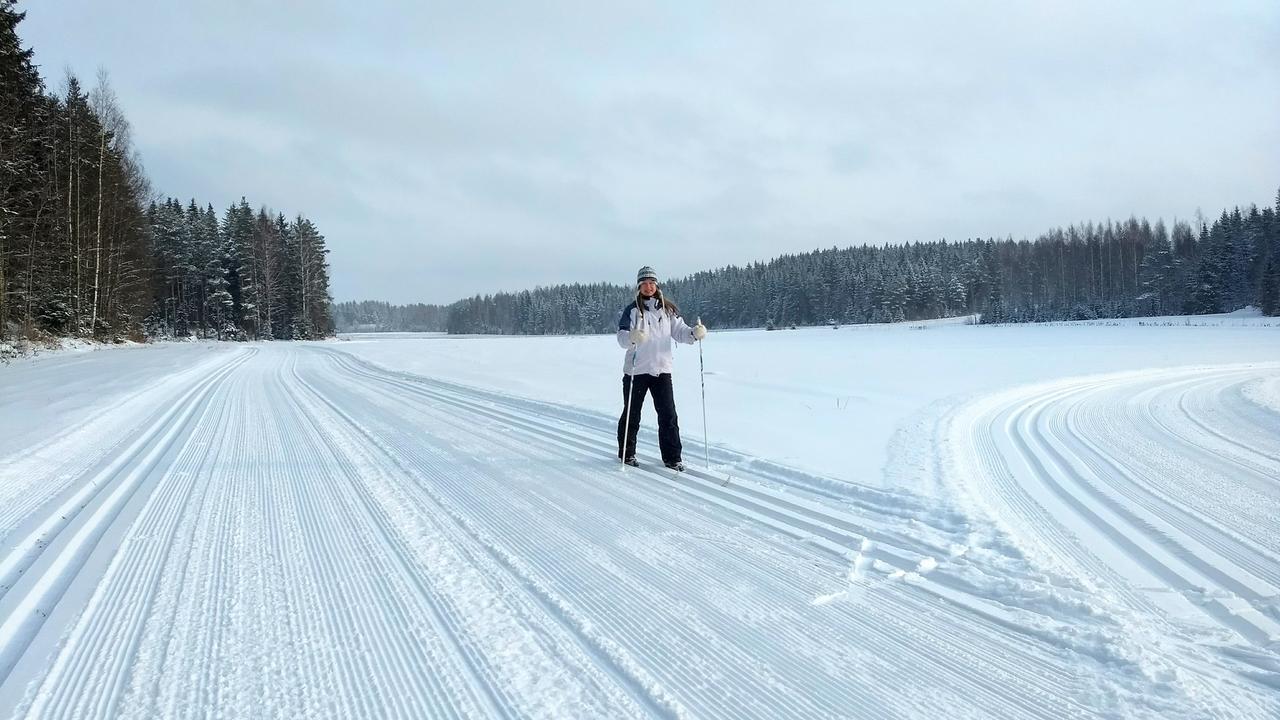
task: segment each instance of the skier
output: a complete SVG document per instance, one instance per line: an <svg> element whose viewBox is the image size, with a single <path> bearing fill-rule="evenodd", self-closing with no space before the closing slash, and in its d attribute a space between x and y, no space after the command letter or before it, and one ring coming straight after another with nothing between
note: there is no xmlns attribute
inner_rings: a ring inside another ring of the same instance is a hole
<svg viewBox="0 0 1280 720"><path fill-rule="evenodd" d="M707 329L700 321L693 328L687 325L673 302L662 295L654 269L645 265L637 272L637 292L635 300L624 308L620 317L617 338L619 345L626 350L623 381L624 411L618 422L618 456L627 465L638 466L635 456L639 422L645 394L651 392L658 418L659 445L664 466L683 472L682 449L672 387L672 341L692 344L706 337Z"/></svg>

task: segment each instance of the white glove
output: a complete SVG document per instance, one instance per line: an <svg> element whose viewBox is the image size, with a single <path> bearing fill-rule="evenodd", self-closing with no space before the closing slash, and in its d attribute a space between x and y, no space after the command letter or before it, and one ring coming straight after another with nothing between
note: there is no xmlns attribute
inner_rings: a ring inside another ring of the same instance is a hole
<svg viewBox="0 0 1280 720"><path fill-rule="evenodd" d="M629 337L631 345L638 345L644 342L647 338L647 334L643 328L635 328L630 331Z"/></svg>
<svg viewBox="0 0 1280 720"><path fill-rule="evenodd" d="M692 335L695 340L702 340L707 334L707 328L699 321L692 329Z"/></svg>

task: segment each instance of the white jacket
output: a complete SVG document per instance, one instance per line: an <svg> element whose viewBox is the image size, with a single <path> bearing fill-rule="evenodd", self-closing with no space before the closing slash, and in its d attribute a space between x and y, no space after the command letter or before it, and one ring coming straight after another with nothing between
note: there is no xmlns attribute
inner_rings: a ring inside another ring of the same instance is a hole
<svg viewBox="0 0 1280 720"><path fill-rule="evenodd" d="M617 337L618 345L626 350L624 361L624 374L631 375L641 374L658 375L672 372L672 340L692 345L695 341L692 330L679 315L669 314L658 309L657 301L651 298L645 301L646 311L640 314L634 303L628 304L620 316ZM633 348L629 339L630 330L637 327L643 328L647 334L645 341Z"/></svg>

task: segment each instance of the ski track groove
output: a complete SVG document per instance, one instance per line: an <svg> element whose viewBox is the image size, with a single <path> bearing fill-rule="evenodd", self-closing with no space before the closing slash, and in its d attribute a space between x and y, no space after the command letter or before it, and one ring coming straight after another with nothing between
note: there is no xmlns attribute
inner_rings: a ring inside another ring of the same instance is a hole
<svg viewBox="0 0 1280 720"><path fill-rule="evenodd" d="M372 612L370 608L379 607L394 612L402 627L411 627L408 616L402 605L403 599L387 589L382 578L396 572L388 567L387 574L360 572L349 561L351 547L366 547L348 513L338 513L339 523L334 523L333 508L348 505L340 501L344 484L333 478L327 478L324 498L299 495L296 500L307 528L306 538L322 542L311 548L308 557L324 588L330 592L345 585L344 579L366 577L367 586L360 587L359 602L349 602L350 587L331 597L331 601L323 604L327 608L358 607L355 616L337 617L334 623L343 630L337 635L356 639L361 636L359 628L371 629L376 635L371 650L378 655L393 652L379 667L398 675L395 693L376 693L380 697L387 697L398 703L407 693L424 706L447 712L460 697L465 708L473 703L468 694L442 685L434 672L422 672L428 668L439 670L451 665L445 651L432 642L421 646L407 642L403 634L388 626L385 615ZM316 441L316 429L308 412L291 392L281 392L282 398L306 424L309 437ZM375 669L366 665L360 677L376 682L384 682ZM354 716L377 717L376 708L364 704ZM349 690L344 696L364 701L373 693ZM432 702L416 688L428 687L435 699L450 698L451 702ZM342 526L346 542L338 538L335 530L325 530L334 525ZM396 715L410 717L410 709L401 705ZM348 673L347 680L351 688L359 687L360 683ZM291 484L295 492L311 484L295 482ZM340 667L348 668L350 663L340 663ZM332 566L336 558L340 567Z"/></svg>
<svg viewBox="0 0 1280 720"><path fill-rule="evenodd" d="M901 549L914 556L892 558L904 569L910 569L921 556L946 554L946 548L926 544L886 533L879 529L860 524L830 508L807 507L799 501L738 484L724 485L723 480L691 467L680 477L697 479L707 486L707 492L718 491L727 502L740 504L751 512L780 516L801 516L800 521L814 521L807 525L795 525L796 529L826 535L834 541L856 546L864 538ZM396 386L432 399L450 403L461 409L492 419L506 427L515 427L539 435L541 440L575 451L584 458L600 459L602 450L609 451L613 444L599 441L599 429L585 429L589 436L574 430L573 437L565 437L563 433L567 428L557 428L562 432L551 432L537 423L493 406L492 402L478 403L461 396L458 391L426 386L426 380L415 383L347 364L349 372ZM665 473L654 466L639 469L643 472Z"/></svg>
<svg viewBox="0 0 1280 720"><path fill-rule="evenodd" d="M521 557L537 557L541 555L536 549L537 545L529 547L523 547L520 552L515 554ZM776 716L771 712L766 710L763 714L757 714L752 708L742 707L743 716L752 717L767 717ZM625 635L627 630L643 635L643 627L619 627L615 624L615 629L623 632L618 633ZM484 516L484 510L480 507L472 507L468 515ZM472 486L474 482L488 479L479 475L468 477L468 486ZM648 587L634 587L635 592L643 590L651 593L658 588ZM632 573L620 575L615 579L619 582L625 582ZM714 701L702 708L704 712L718 707ZM743 664L750 664L751 658L744 656L736 659ZM481 538L482 543L491 547L496 547L492 540ZM620 588L620 594L627 595L632 588ZM503 533L503 537L516 537L514 532ZM545 564L556 565L548 558L542 558ZM660 600L674 601L674 597L667 597ZM532 582L527 576L523 581L527 584ZM691 645L688 650L693 652L697 649ZM602 611L607 608L592 608L593 610ZM825 712L829 713L834 710L828 707ZM739 680L746 681L750 678L743 677ZM557 579L564 580L566 576L561 576ZM735 667L734 663L729 663L729 667ZM449 465L457 465L452 461ZM723 700L722 697L715 700Z"/></svg>
<svg viewBox="0 0 1280 720"><path fill-rule="evenodd" d="M179 440L193 428L192 418L203 410L217 388L233 372L257 353L255 349L233 357L206 380L194 388L136 439L128 450L66 502L56 509L2 562L11 579L3 597L6 605L15 597L0 628L0 672L7 678L29 644L39 635L44 623L96 549L99 542L121 518L141 487L150 483L149 473L170 454L180 448ZM36 576L25 571L47 562L48 567Z"/></svg>
<svg viewBox="0 0 1280 720"><path fill-rule="evenodd" d="M1280 552L1280 534L1273 531L1267 520L1274 518L1273 510L1280 502L1280 485L1277 481L1278 476L1259 474L1250 467L1233 462L1228 458L1208 452L1203 444L1184 437L1169 426L1166 413L1159 412L1154 406L1155 400L1151 399L1142 406L1139 419L1149 443L1163 442L1172 437L1178 440L1177 448L1180 452L1208 460L1207 472L1201 473L1194 484L1184 483L1164 486L1170 491L1182 491L1179 501L1215 514L1217 521L1243 525L1240 532L1247 535L1251 529L1260 531L1248 541L1260 545L1265 544L1274 552ZM1275 443L1274 435L1280 430L1280 423L1272 427L1273 437L1268 443ZM1206 497L1203 491L1206 487L1215 491L1211 497ZM1248 480L1249 487L1238 487L1240 479ZM1239 522L1242 515L1253 522L1243 524ZM1153 427L1162 433L1156 436L1148 429ZM1205 500L1214 500L1206 505Z"/></svg>
<svg viewBox="0 0 1280 720"><path fill-rule="evenodd" d="M1257 545L1249 546L1246 541L1203 512L1195 515L1189 512L1185 503L1170 499L1154 489L1161 485L1160 478L1153 476L1143 463L1133 463L1114 451L1109 451L1090 437L1121 437L1126 435L1124 426L1112 422L1113 414L1101 412L1095 405L1076 402L1053 419L1053 428L1060 438L1069 438L1075 446L1072 450L1106 487L1097 487L1097 492L1113 491L1149 517L1144 518L1113 500L1116 512L1126 516L1132 524L1143 528L1181 560L1220 584L1232 586L1233 592L1260 600L1258 593L1227 574L1199 552L1194 552L1159 526L1165 524L1224 559L1273 585L1280 581L1280 559ZM1248 557L1252 553L1267 555L1265 559Z"/></svg>
<svg viewBox="0 0 1280 720"><path fill-rule="evenodd" d="M1051 422L1044 420L1044 412L1050 403L1040 403L1020 423L1022 437L1030 439L1027 445L1037 455L1049 459L1056 472L1045 472L1040 478L1059 499L1100 534L1119 547L1126 557L1147 572L1170 585L1177 592L1187 597L1197 586L1168 561L1157 548L1143 541L1149 539L1147 526L1135 519L1130 511L1101 492L1079 473L1071 470L1071 463L1065 452L1056 446L1045 426ZM1223 615L1204 610L1219 622L1224 622Z"/></svg>
<svg viewBox="0 0 1280 720"><path fill-rule="evenodd" d="M204 465L202 461L193 474L192 481L199 489L194 491L195 498L185 516L188 520L189 529L175 528L175 533L182 530L176 545L169 553L168 562L178 576L176 584L160 584L157 596L153 601L159 603L162 608L168 600L173 607L166 615L168 621L158 624L163 628L174 628L177 624L179 604L171 601L173 588L187 587L190 577L199 577L192 574L191 569L196 563L185 561L193 545L198 522L194 520L205 507L208 500L210 483L198 482L198 468ZM162 651L156 653L158 670L147 691L141 691L136 684L130 687L131 694L135 699L133 703L125 703L126 707L146 708L139 711L144 716L159 716L158 703L167 692L167 688L159 682L169 657ZM230 412L223 415L224 424L229 422ZM223 424L223 432L229 432L229 425ZM144 679L135 675L133 679L137 683ZM142 641L146 647L147 636Z"/></svg>
<svg viewBox="0 0 1280 720"><path fill-rule="evenodd" d="M1022 500L1021 511L1033 513L1041 518L1041 522L1033 524L1040 527L1042 533L1051 534L1054 549L1067 557L1066 566L1087 569L1085 574L1118 595L1128 607L1153 613L1155 605L1124 581L1123 577L1094 553L1087 549L1070 530L1060 525L1052 513L1042 508L1036 498L1023 490L1017 479L1011 476L1007 479L1013 484L1005 487ZM1048 489L1069 504L1074 500L1052 478L1061 471L1058 458L1045 448L1043 439L1033 429L1045 407L1059 401L1075 390L1069 390L1037 399L1013 409L1004 422L1002 432L1013 445L1023 462Z"/></svg>
<svg viewBox="0 0 1280 720"><path fill-rule="evenodd" d="M1271 469L1266 469L1258 475L1264 482L1257 486L1259 492L1246 498L1242 493L1230 492L1225 496L1230 499L1239 499L1235 506L1227 510L1227 517L1214 517L1219 522L1236 519L1236 514L1243 509L1252 509L1259 504L1268 504L1274 507L1280 503L1280 461ZM1248 540L1260 546L1264 544L1273 557L1280 565L1280 533L1272 532L1260 534ZM1260 425L1253 441L1260 447L1273 447L1280 446L1275 437L1280 434L1280 418L1264 427L1271 432L1267 437ZM1234 402L1242 405L1247 402L1239 391L1247 377L1232 381L1237 391L1233 394ZM1155 412L1149 405L1144 408L1144 418L1151 416ZM1228 410L1233 408L1232 402L1224 402L1222 408ZM1248 423L1242 422L1240 427L1248 427ZM1188 418L1195 420L1194 413ZM1265 528L1269 527L1264 523L1260 523ZM1242 537L1237 532L1235 537Z"/></svg>
<svg viewBox="0 0 1280 720"><path fill-rule="evenodd" d="M214 445L211 441L200 454L185 452L191 445L186 444L171 472L162 479L123 542L122 550L109 567L98 587L99 597L93 598L45 682L46 686L60 689L40 694L50 700L34 705L30 713L35 716L80 717L109 717L115 710L155 596L154 589L173 544L172 537L192 489L194 471L214 453ZM221 395L205 406L194 427L198 429L216 403L219 415L215 426L224 431L227 399ZM148 550L139 554L127 551L144 542ZM174 474L182 479L169 481Z"/></svg>
<svg viewBox="0 0 1280 720"><path fill-rule="evenodd" d="M40 515L40 509L66 493L76 480L95 468L112 462L140 435L156 425L167 411L162 409L143 414L130 431L108 441L90 453L77 446L72 453L58 447L72 437L100 423L115 421L121 407L145 400L154 403L153 393L162 391L171 396L185 396L192 386L201 382L190 380L210 371L210 367L231 358L212 358L199 363L187 370L114 398L112 403L97 410L34 447L24 450L22 460L41 459L46 463L42 472L32 474L28 477L5 477L6 482L0 484L0 539L5 540L23 524L23 520Z"/></svg>
<svg viewBox="0 0 1280 720"><path fill-rule="evenodd" d="M339 418L345 423L351 426L360 435L360 439L367 443L372 443L384 450L384 454L394 462L398 462L398 457L385 451L385 448L380 447L380 441L361 426L356 421L335 405L327 397L301 378L296 379L315 397L317 402L322 403L329 413ZM660 710L661 705L654 702L652 698L640 698L642 705L647 705L653 710ZM667 712L659 712L661 716ZM437 474L430 471L430 475ZM431 513L423 513L429 516Z"/></svg>
<svg viewBox="0 0 1280 720"><path fill-rule="evenodd" d="M165 442L165 432L173 430L173 424L187 419L185 412L202 399L212 386L236 365L249 357L244 354L238 361L218 369L215 373L187 391L165 412L152 414L153 420L134 436L128 448L115 456L108 464L56 507L44 514L41 521L32 528L22 539L4 538L16 548L0 560L0 597L6 595L19 580L20 576L35 562L66 527L74 523L77 516L102 495L108 494L108 489L121 474L127 473L131 465L154 448L157 442Z"/></svg>
<svg viewBox="0 0 1280 720"><path fill-rule="evenodd" d="M547 440L568 447L575 447L595 457L600 448L612 449L612 443L600 441L601 419L596 415L575 409L507 396L427 378L389 371L343 352L312 348L329 355L349 371L379 378L384 382L398 383L414 392L432 392L463 408L495 420L501 428L524 427L540 431ZM920 519L908 511L920 511L924 504L909 496L876 488L813 477L755 458L747 458L719 448L712 448L712 456L750 461L750 475L776 485L792 488L888 516L906 519ZM908 535L898 537L875 538L927 553L945 552L940 546L926 546ZM527 419L531 413L555 424L558 434ZM641 437L656 441L656 433L642 427ZM776 494L769 494L770 502L790 502ZM689 476L699 475L702 471L690 466ZM708 478L704 478L721 484L726 478ZM612 430L612 418L605 418L609 423Z"/></svg>
<svg viewBox="0 0 1280 720"><path fill-rule="evenodd" d="M1280 488L1280 455L1265 452L1256 445L1243 442L1236 437L1212 427L1208 422L1199 418L1188 406L1188 397L1192 392L1212 394L1215 399L1220 398L1224 385L1238 385L1240 381L1230 378L1217 378L1215 382L1187 388L1178 396L1177 403L1182 414L1202 432L1240 456L1236 461L1252 468L1265 480L1271 481L1264 488L1273 492ZM1237 422L1232 424L1240 434L1254 435L1247 422ZM1196 403L1197 410L1206 405L1211 408L1228 408L1231 404L1219 401L1205 404ZM1199 412L1209 414L1208 410Z"/></svg>
<svg viewBox="0 0 1280 720"><path fill-rule="evenodd" d="M1069 455L1076 457L1066 445L1080 442L1079 435L1063 431L1064 441L1058 441L1053 432L1053 425L1061 420L1063 412L1055 412L1046 420L1043 415L1051 403L1041 402L1020 430L1025 437L1032 438L1041 456L1049 458L1059 472L1042 474L1041 480L1082 518L1122 550L1127 557L1148 572L1167 583L1175 591L1189 599L1204 586L1178 568L1179 561L1167 559L1166 555L1194 557L1194 553L1170 551L1161 547L1175 541L1170 536L1154 532L1150 525L1136 517L1128 507L1102 492L1080 471L1074 469ZM1249 641L1267 643L1266 630L1254 627L1246 620L1210 603L1199 605L1202 611L1226 627L1240 633ZM1209 572L1219 583L1228 582L1232 590L1257 600L1261 599L1257 594L1228 575L1200 561L1192 560L1195 564ZM1071 407L1078 391L1056 399L1052 405Z"/></svg>
<svg viewBox="0 0 1280 720"><path fill-rule="evenodd" d="M1198 423L1183 407L1183 399L1189 390L1202 391L1206 384L1214 382L1212 378L1193 378L1178 384L1183 387L1174 398L1155 396L1148 401L1152 405L1158 401L1168 403L1174 407L1164 411L1152 410L1146 414L1162 438L1174 440L1180 452L1196 455L1202 465L1219 468L1224 476L1247 483L1248 488L1234 488L1238 491L1245 490L1274 499L1280 498L1280 486L1275 479L1280 467L1270 462L1261 454L1248 450L1235 441L1221 442L1214 433L1201 430L1193 436L1188 436L1188 432L1196 432Z"/></svg>
<svg viewBox="0 0 1280 720"><path fill-rule="evenodd" d="M1050 610L1017 607L980 583L1000 571L947 553L965 538L970 518L920 499L829 481L716 449L733 473L614 465L611 423L587 413L383 369L342 352L309 345L251 350L197 366L210 373L94 453L107 465L95 474L69 456L40 494L0 510L0 527L25 538L0 563L0 675L9 675L33 639L55 632L47 613L66 596L67 630L15 709L20 716L57 718L196 717L249 712L265 717L365 718L587 716L779 718L920 716L1049 718L1157 717L1169 711L1266 718L1280 703L1259 688L1280 688L1276 637L1280 573L1275 540L1258 527L1280 498L1273 430L1240 389L1270 367L1176 369L1142 377L1094 378L982 399L935 424L953 438L972 503L996 514L1018 544L1053 568L1052 582L1116 605L1113 623L1160 633L1160 647L1192 651L1148 662L1089 638L1109 625L1063 625ZM1188 625L1155 603L1126 562L1188 600L1211 625ZM558 683L590 704L554 706L534 693ZM1162 450L1207 474L1162 472ZM1167 671L1178 675L1173 694L1142 695ZM866 539L872 564L855 576L848 563ZM93 555L96 582L67 593ZM495 651L505 645L523 652L520 668L509 668ZM1085 548L1075 527L1099 533L1106 548ZM871 692L870 687L913 683L928 692ZM541 668L533 683L509 670ZM1207 510L1190 512L1198 488ZM114 558L103 538L120 539Z"/></svg>
<svg viewBox="0 0 1280 720"><path fill-rule="evenodd" d="M227 431L228 397L218 396L205 405L192 427L183 446L172 452L176 459L156 482L155 488L122 540L122 546L106 572L53 670L44 679L46 690L39 693L31 712L37 716L45 716L45 703L52 703L47 712L55 716L116 716L128 669L142 641L145 620L160 593L152 591L177 542L172 540L196 484L194 471L224 450L210 440ZM205 434L204 451L192 444L214 405L219 407L215 433ZM64 657L74 657L66 679L61 678ZM78 652L81 642L88 647ZM82 707L87 701L94 707Z"/></svg>
<svg viewBox="0 0 1280 720"><path fill-rule="evenodd" d="M490 672L484 669L486 665L464 639L467 633L453 621L454 614L431 589L430 581L424 577L410 551L399 538L376 509L358 475L339 454L330 449L334 462L344 468L349 490L357 496L358 509L377 531L378 539L389 552L400 575L413 586L419 596L427 605L441 637L448 642L450 655L461 660L466 668L463 672L473 678L470 688L480 688L481 692L475 699L484 709L485 715L507 717L504 707L509 705L502 689ZM312 415L295 396L300 418L306 418L311 434L318 439L323 437L323 432ZM393 594L385 598L386 603L395 603L397 599ZM406 619L404 609L396 607L402 621ZM295 372L293 383L302 382ZM328 443L318 442L318 445L329 448ZM400 660L400 664L414 665Z"/></svg>
<svg viewBox="0 0 1280 720"><path fill-rule="evenodd" d="M315 491L310 483L303 485L291 481L282 495L290 499L281 505L289 509L291 526L295 528L299 549L305 560L306 572L299 574L306 579L310 597L322 599L312 621L321 623L331 641L324 651L340 691L336 696L345 702L337 716L364 717L369 708L357 708L353 703L361 697L354 671L350 663L342 661L342 648L332 644L355 635L349 614L342 612L343 604L335 589L341 587L348 554L345 550L328 563L322 562L326 552L332 552L320 529L326 525L320 509L328 504L313 498ZM292 433L282 434L282 464L287 467L306 467L301 445ZM271 386L272 407L293 407L290 399L282 390L284 374L281 370L276 373L277 382Z"/></svg>
<svg viewBox="0 0 1280 720"><path fill-rule="evenodd" d="M985 663L987 667L999 666L1005 670L1016 667L1011 660L1006 662L1003 657L997 656L993 658L980 658L969 657L963 662L938 665L939 669L954 675L958 668L967 668ZM863 623L861 616L855 616L853 624L858 625L869 635L876 634L885 618L879 608L873 606L863 612L876 614L877 622ZM782 640L799 643L807 640L807 636L793 628L782 627L769 629L774 637L786 636ZM760 577L773 580L794 582L794 578L780 573L765 574ZM989 685L983 674L959 673L968 676L977 684L983 686ZM721 626L721 631L727 634L734 632L737 626L730 624ZM467 514L479 517L483 516L482 510L473 508ZM530 548L521 551L521 556L530 556L536 554ZM897 643L886 642L884 647L893 648ZM513 531L507 531L503 536L514 536ZM932 658L926 655L923 659L932 663ZM714 521L714 516L707 516L706 521ZM633 571L628 576L639 575ZM834 712L829 707L824 712ZM1050 679L1055 675L1045 674ZM955 653L962 656L967 653ZM599 502L592 505L600 506ZM740 635L742 630L736 630ZM1011 695L1016 700L1018 696ZM663 598L669 600L674 598Z"/></svg>
<svg viewBox="0 0 1280 720"><path fill-rule="evenodd" d="M1058 556L1057 567L1085 582L1096 578L1130 609L1142 612L1130 620L1161 628L1166 637L1187 638L1202 633L1141 599L1146 590L1134 586L1119 565L1110 573L1108 564L1130 562L1182 596L1228 636L1260 646L1264 657L1278 648L1275 617L1266 612L1277 601L1275 556L1261 543L1225 529L1217 517L1192 514L1190 507L1203 507L1204 485L1188 467L1226 467L1228 472L1215 476L1207 499L1210 505L1243 489L1265 491L1274 487L1259 465L1273 460L1268 453L1254 453L1247 445L1231 441L1195 415L1192 408L1225 406L1222 391L1268 371L1267 367L1179 370L1072 382L1010 393L976 406L973 425L959 424L976 467L963 474L978 484L969 496L986 507L1006 502L1013 513L991 508L1033 552L1038 544ZM1089 552L1051 508L1056 502L1122 553L1109 560ZM1197 691L1217 700L1221 708L1239 704L1238 683L1196 680ZM1200 678L1208 665L1225 666L1203 652L1168 660ZM1243 598L1254 613L1244 615L1215 600L1199 602L1207 591L1209 597ZM1185 463L1173 472L1160 472L1149 462L1171 456ZM1237 667L1236 675L1274 686L1280 677L1267 679ZM1253 697L1252 713L1265 712L1266 701ZM1266 660L1244 662L1265 669ZM1245 651L1222 654L1249 657ZM1267 508L1265 497L1253 500ZM1047 506L1043 492L1054 498Z"/></svg>
<svg viewBox="0 0 1280 720"><path fill-rule="evenodd" d="M522 558L528 554L536 554L535 548L527 548L519 554ZM483 510L477 509L472 510L478 514L481 514ZM621 576L617 579L620 581L625 581L626 576ZM484 478L477 476L474 480L483 480ZM514 536L510 533L504 533L504 536ZM488 541L491 546L493 541ZM649 589L647 588L636 588L639 589Z"/></svg>
<svg viewBox="0 0 1280 720"><path fill-rule="evenodd" d="M228 520L234 517L232 509L239 498L233 488L222 487L218 505L219 511L201 517L206 527L216 522L218 534L214 543L208 572L196 576L207 583L209 589L198 595L198 612L189 604L185 618L191 627L199 629L196 646L202 649L202 666L212 668L219 658L218 650L221 644L221 631L226 625L225 599L229 596L228 579L231 574L228 559L233 548L233 529ZM173 683L172 688L188 687L189 691L181 704L188 707L211 707L214 692L210 687L212 679L210 673L199 673L189 665L183 670L190 680L184 684Z"/></svg>
<svg viewBox="0 0 1280 720"><path fill-rule="evenodd" d="M483 508L472 507L468 509L467 515L479 518L484 516ZM535 548L526 548L519 553L521 557L537 557L537 553ZM518 533L509 529L505 532L501 533L501 536L509 538L519 537ZM1020 669L1011 663L1005 666L1005 670L1016 672ZM389 378L377 378L384 382L388 382ZM495 434L490 434L499 439L502 436ZM1051 712L1045 716L1053 715ZM476 432L473 426L472 432ZM396 398L394 394L390 396ZM1004 699L1008 701L1008 696ZM469 481L468 486L472 485ZM1011 697L1017 697L1015 694ZM398 399L403 400L402 398L397 398ZM969 658L972 660L975 658Z"/></svg>
<svg viewBox="0 0 1280 720"><path fill-rule="evenodd" d="M1117 451L1108 452L1090 437L1127 437L1125 429L1093 418L1083 425L1073 423L1083 403L1083 397L1053 417L1047 429L1058 436L1071 453L1079 457L1103 486L1096 486L1092 480L1076 473L1076 483L1095 497L1112 512L1152 539L1157 546L1205 577L1234 593L1258 603L1280 595L1275 583L1280 573L1274 556L1264 548L1216 530L1220 525L1202 515L1196 518L1183 509L1185 503L1167 501L1151 489L1160 479L1147 477L1147 484L1138 481L1143 465L1127 462ZM1221 559L1258 579L1251 582L1238 578L1187 545L1187 541L1161 529L1161 525L1174 528L1188 539L1212 550ZM1119 493L1128 503L1107 494L1103 487ZM1141 518L1131 506L1149 514L1151 518ZM1189 438L1175 434L1186 445L1193 445ZM1132 471L1125 467L1131 464L1139 466ZM1102 418L1110 418L1111 414L1102 414ZM1260 582L1268 585L1259 589Z"/></svg>

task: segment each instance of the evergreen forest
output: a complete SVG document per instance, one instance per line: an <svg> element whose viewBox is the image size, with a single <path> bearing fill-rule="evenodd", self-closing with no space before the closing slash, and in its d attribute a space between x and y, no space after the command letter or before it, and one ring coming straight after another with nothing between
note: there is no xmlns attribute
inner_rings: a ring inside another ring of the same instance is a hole
<svg viewBox="0 0 1280 720"><path fill-rule="evenodd" d="M303 339L333 334L326 241L314 223L300 214L291 219L262 205L255 210L244 197L217 213L211 204L167 198L154 191L133 143L129 124L104 71L100 73L93 88L86 90L77 77L68 73L62 90L50 92L33 61L33 49L23 47L17 30L24 15L13 0L0 0L0 340L80 337L108 341L162 337L192 337L222 339Z"/></svg>
<svg viewBox="0 0 1280 720"><path fill-rule="evenodd" d="M1274 207L1225 209L1215 221L1165 223L1133 218L1123 222L1089 222L1048 231L1032 240L993 239L834 248L784 256L742 267L728 266L662 282L663 293L678 303L684 314L718 328L774 327L836 323L877 323L974 315L987 324L1230 312L1251 305L1268 315L1280 315L1280 191ZM597 283L563 285L467 298L446 306L393 306L386 303L340 303L337 307L338 329L446 331L451 333L580 334L614 331L622 307L632 299L634 290L626 285Z"/></svg>

